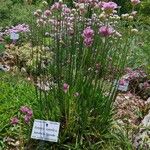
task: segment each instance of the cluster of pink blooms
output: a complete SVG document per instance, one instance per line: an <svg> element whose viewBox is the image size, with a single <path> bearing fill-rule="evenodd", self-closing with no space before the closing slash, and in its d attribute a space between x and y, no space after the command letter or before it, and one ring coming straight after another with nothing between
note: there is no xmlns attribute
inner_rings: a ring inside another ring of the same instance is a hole
<svg viewBox="0 0 150 150"><path fill-rule="evenodd" d="M86 28L81 31L81 30L78 32L82 32L83 37L84 41L83 40L85 46L88 47L92 46L92 45L94 41L94 35L98 33L99 34L103 37L110 37L111 35L115 35L113 36L116 40L117 37L122 37L122 34L118 32L115 28L117 25L118 21L121 17L117 15L117 13L118 5L114 2L111 1L107 2L96 0L79 0L76 2L74 2L75 6L74 8L68 8L66 4L64 4L61 0L57 2L56 2L49 8L47 8L44 12L40 9L36 10L34 14L37 18L37 25L39 26L43 26L48 25L46 26L51 26L51 33L46 34L52 37L59 37L60 41L63 37L67 36L71 36L75 34L75 32L79 30L75 28L81 26L78 24L85 24ZM92 13L91 17L85 17L86 12L88 12L88 11L89 5L91 9L98 10L97 12L101 12L100 16L96 13ZM121 18L126 18L126 16L128 16L128 20L133 20L133 18L136 14L136 10L135 12L133 8L131 15L125 15L125 16ZM139 1L141 0L131 0L131 4L135 5L141 2ZM92 30L98 27L98 31ZM60 14L57 16L56 18L56 14ZM133 30L134 33L137 30ZM94 26L95 28L92 27Z"/></svg>
<svg viewBox="0 0 150 150"><path fill-rule="evenodd" d="M142 78L146 77L146 73L145 75L144 71L140 70L141 69L135 70L130 69L132 68L127 68L126 70L127 74L123 76L121 80L119 82L120 85L125 85L126 82L129 82L134 79ZM145 85L149 85L147 84L145 83Z"/></svg>
<svg viewBox="0 0 150 150"><path fill-rule="evenodd" d="M19 121L18 117L15 117L11 118L11 123L12 125L16 125L20 122Z"/></svg>
<svg viewBox="0 0 150 150"><path fill-rule="evenodd" d="M92 45L93 41L94 32L92 28L91 30L91 27L86 27L88 28L84 29L83 34L85 47L86 46L88 47Z"/></svg>
<svg viewBox="0 0 150 150"><path fill-rule="evenodd" d="M33 113L32 109L28 108L30 107L25 106L21 106L20 111L23 115L23 116L25 123L27 123L28 124L31 120L32 116L33 118ZM19 118L17 117L13 117L11 120L11 124L13 125L17 125L19 122Z"/></svg>
<svg viewBox="0 0 150 150"><path fill-rule="evenodd" d="M118 8L117 4L113 2L99 2L98 5L103 11L107 14L113 13L113 9L114 11L117 7Z"/></svg>
<svg viewBox="0 0 150 150"><path fill-rule="evenodd" d="M114 32L113 28L110 26L103 26L99 28L99 32L102 36L106 37L112 35Z"/></svg>
<svg viewBox="0 0 150 150"><path fill-rule="evenodd" d="M143 83L143 87L146 89L150 89L150 82L148 81L147 81Z"/></svg>
<svg viewBox="0 0 150 150"><path fill-rule="evenodd" d="M88 28L85 28L82 35L83 35L84 39L84 45L88 47L90 47L91 46L93 42L94 31L95 30L91 29L91 27L86 27ZM111 35L115 32L111 26L101 26L99 29L99 34L104 37L107 37Z"/></svg>
<svg viewBox="0 0 150 150"><path fill-rule="evenodd" d="M9 29L4 31L6 32L5 33L9 34L12 33L23 33L30 32L29 27L27 24L19 24L15 26L13 26Z"/></svg>
<svg viewBox="0 0 150 150"><path fill-rule="evenodd" d="M27 123L29 123L33 115L33 114L32 110L28 107L26 106L22 106L20 109L20 110L25 116L24 117L24 121Z"/></svg>
<svg viewBox="0 0 150 150"><path fill-rule="evenodd" d="M69 89L69 85L66 83L64 83L63 86L63 90L66 94Z"/></svg>

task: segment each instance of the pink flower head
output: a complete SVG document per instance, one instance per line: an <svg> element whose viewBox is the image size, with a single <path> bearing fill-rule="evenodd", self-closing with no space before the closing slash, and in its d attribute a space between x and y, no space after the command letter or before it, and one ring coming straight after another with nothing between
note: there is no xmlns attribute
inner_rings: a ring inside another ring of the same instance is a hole
<svg viewBox="0 0 150 150"><path fill-rule="evenodd" d="M27 112L27 115L31 117L33 116L33 112L30 108Z"/></svg>
<svg viewBox="0 0 150 150"><path fill-rule="evenodd" d="M64 13L66 14L71 13L71 9L66 7L65 9L64 7Z"/></svg>
<svg viewBox="0 0 150 150"><path fill-rule="evenodd" d="M99 7L102 8L105 2L100 1L98 4Z"/></svg>
<svg viewBox="0 0 150 150"><path fill-rule="evenodd" d="M29 124L28 123L30 122L31 118L31 116L25 115L24 118L25 123Z"/></svg>
<svg viewBox="0 0 150 150"><path fill-rule="evenodd" d="M102 9L107 13L112 13L114 9L116 9L118 7L116 3L112 2L103 2L102 5Z"/></svg>
<svg viewBox="0 0 150 150"><path fill-rule="evenodd" d="M62 3L58 2L56 2L51 6L51 10L58 10L62 8Z"/></svg>
<svg viewBox="0 0 150 150"><path fill-rule="evenodd" d="M84 38L89 38L93 37L94 33L94 31L90 28L92 27L86 27L88 28L84 29L83 34Z"/></svg>
<svg viewBox="0 0 150 150"><path fill-rule="evenodd" d="M51 11L49 10L45 10L44 15L48 17L49 16L51 15Z"/></svg>
<svg viewBox="0 0 150 150"><path fill-rule="evenodd" d="M114 32L112 27L108 26L103 26L99 28L99 32L102 36L106 37L112 35Z"/></svg>
<svg viewBox="0 0 150 150"><path fill-rule="evenodd" d="M132 5L136 5L140 3L142 1L138 0L131 0Z"/></svg>
<svg viewBox="0 0 150 150"><path fill-rule="evenodd" d="M21 106L20 111L25 114L26 113L30 110L29 109L27 106Z"/></svg>
<svg viewBox="0 0 150 150"><path fill-rule="evenodd" d="M69 85L66 83L64 83L63 86L63 90L66 94L69 89Z"/></svg>
<svg viewBox="0 0 150 150"><path fill-rule="evenodd" d="M18 124L19 123L19 119L17 117L13 117L11 120L11 124L14 125Z"/></svg>
<svg viewBox="0 0 150 150"><path fill-rule="evenodd" d="M84 41L84 45L88 47L90 47L92 45L93 41L93 39L91 38L85 38Z"/></svg>
<svg viewBox="0 0 150 150"><path fill-rule="evenodd" d="M30 110L30 108L26 106L22 106L20 109L20 110L22 113L27 115L31 117L33 116L33 112L31 108Z"/></svg>
<svg viewBox="0 0 150 150"><path fill-rule="evenodd" d="M144 88L147 88L145 89L150 88L150 84L148 82L144 82L143 84Z"/></svg>

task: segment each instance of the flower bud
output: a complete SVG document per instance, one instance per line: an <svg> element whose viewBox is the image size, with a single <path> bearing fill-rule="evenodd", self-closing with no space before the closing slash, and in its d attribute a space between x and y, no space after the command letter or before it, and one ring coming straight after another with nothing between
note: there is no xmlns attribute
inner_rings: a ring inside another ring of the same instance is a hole
<svg viewBox="0 0 150 150"><path fill-rule="evenodd" d="M129 16L128 19L130 21L131 21L135 18L133 16Z"/></svg>
<svg viewBox="0 0 150 150"><path fill-rule="evenodd" d="M134 34L138 33L138 30L134 28L135 29L131 29L131 33L136 33Z"/></svg>
<svg viewBox="0 0 150 150"><path fill-rule="evenodd" d="M101 13L99 16L100 19L105 20L106 16L104 13Z"/></svg>
<svg viewBox="0 0 150 150"><path fill-rule="evenodd" d="M44 1L42 2L43 6L47 6L48 5L47 1Z"/></svg>

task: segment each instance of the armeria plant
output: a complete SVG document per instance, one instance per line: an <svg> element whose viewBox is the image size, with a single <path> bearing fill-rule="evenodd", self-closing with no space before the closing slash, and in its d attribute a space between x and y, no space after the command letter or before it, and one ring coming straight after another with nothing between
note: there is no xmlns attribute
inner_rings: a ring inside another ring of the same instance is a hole
<svg viewBox="0 0 150 150"><path fill-rule="evenodd" d="M38 106L38 112L40 119L44 119L56 121L61 123L60 135L58 144L51 145L56 148L59 145L63 144L71 148L82 149L90 148L88 149L102 148L105 142L108 143L111 138L111 132L113 120L112 117L112 105L117 94L117 86L115 85L119 79L124 69L127 59L128 54L131 48L132 37L138 31L133 27L134 22L133 21L136 17L135 7L140 1L135 0L130 1L133 7L131 13L119 16L119 6L113 2L106 2L95 0L79 0L78 2L74 2L74 7L70 8L61 1L55 2L52 6L48 6L46 2L44 2L45 8L39 9L34 12L36 23L33 24L31 31L33 45L37 48L35 66L37 71L35 78L37 86ZM46 56L47 52L51 53L51 58L47 60ZM46 53L41 55L40 50Z"/></svg>

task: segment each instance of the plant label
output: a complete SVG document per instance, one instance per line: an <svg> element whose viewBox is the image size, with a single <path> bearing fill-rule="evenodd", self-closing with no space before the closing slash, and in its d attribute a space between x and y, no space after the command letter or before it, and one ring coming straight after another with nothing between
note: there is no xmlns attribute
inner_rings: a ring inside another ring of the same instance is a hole
<svg viewBox="0 0 150 150"><path fill-rule="evenodd" d="M39 120L35 119L34 122L32 130L31 138L36 139L48 141L55 142L59 141L58 140L58 136L59 132L60 124L59 122L55 122L49 121Z"/></svg>
<svg viewBox="0 0 150 150"><path fill-rule="evenodd" d="M11 33L10 35L10 39L15 40L19 39L19 34L15 33Z"/></svg>
<svg viewBox="0 0 150 150"><path fill-rule="evenodd" d="M125 92L128 90L129 82L130 81L126 81L126 82L123 83L125 84L118 84L118 90Z"/></svg>

